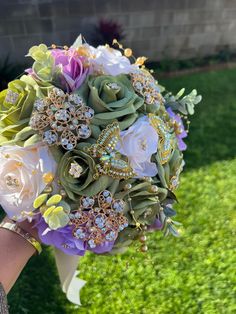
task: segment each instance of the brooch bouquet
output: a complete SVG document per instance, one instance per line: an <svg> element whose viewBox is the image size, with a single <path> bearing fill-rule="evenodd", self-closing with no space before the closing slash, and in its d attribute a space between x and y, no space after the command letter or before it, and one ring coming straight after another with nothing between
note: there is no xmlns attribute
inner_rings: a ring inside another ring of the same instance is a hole
<svg viewBox="0 0 236 314"><path fill-rule="evenodd" d="M175 193L184 164L182 151L187 148L183 140L188 134L188 123L187 116L194 113L194 105L202 100L195 90L185 97L182 89L176 96L166 92L145 66L146 57L133 58L131 49L125 48L114 39L117 49L106 46L93 47L83 42L80 36L71 47L47 46L43 44L31 48L28 54L34 61L31 68L26 70L26 74L8 84L8 88L0 93L0 204L10 218L16 221L27 219L35 222L42 243L55 246L58 256L60 270L70 264L60 262L65 256L72 259L83 255L88 250L98 254L122 252L137 238L142 242L141 251L147 251L145 232L152 230L161 230L166 234L179 235L172 216L176 213L172 207L176 200ZM70 280L76 267L67 269ZM76 298L71 296L71 300L78 303Z"/></svg>

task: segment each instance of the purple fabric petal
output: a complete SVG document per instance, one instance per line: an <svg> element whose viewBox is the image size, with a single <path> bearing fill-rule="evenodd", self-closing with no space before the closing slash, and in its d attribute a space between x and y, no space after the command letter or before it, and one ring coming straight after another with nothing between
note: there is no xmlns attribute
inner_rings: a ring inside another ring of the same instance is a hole
<svg viewBox="0 0 236 314"><path fill-rule="evenodd" d="M95 253L100 254L105 253L111 251L114 245L114 242L105 242L105 243L96 247L92 249L89 249Z"/></svg>
<svg viewBox="0 0 236 314"><path fill-rule="evenodd" d="M101 245L94 247L96 248L91 248L82 240L77 239L73 236L72 231L72 227L68 226L55 230L51 230L47 232L47 233L43 235L44 231L49 227L41 216L35 225L37 227L39 236L41 241L45 244L54 246L59 249L65 253L69 255L79 255L83 256L86 250L89 250L95 253L100 254L105 253L111 251L114 245L114 241L112 242L106 242Z"/></svg>
<svg viewBox="0 0 236 314"><path fill-rule="evenodd" d="M161 230L163 226L163 225L159 219L156 219L154 223L148 227L148 230L153 231L157 230Z"/></svg>
<svg viewBox="0 0 236 314"><path fill-rule="evenodd" d="M84 242L73 237L72 233L72 229L71 226L68 226L54 230L48 231L44 236L43 233L48 227L43 218L41 217L37 224L36 225L40 239L44 244L54 246L59 249L65 253L69 255L79 255L83 256L85 253L85 249Z"/></svg>
<svg viewBox="0 0 236 314"><path fill-rule="evenodd" d="M86 61L84 57L79 56L75 50L71 49L67 51L62 50L58 49L52 49L51 53L55 60L55 64L56 66L60 66L62 70L62 74L65 80L61 81L65 83L65 87L68 92L71 92L79 88L84 81L87 75L88 75L89 69L84 67L83 62L84 61Z"/></svg>
<svg viewBox="0 0 236 314"><path fill-rule="evenodd" d="M182 139L186 137L187 137L187 133L185 129L184 130L184 125L182 120L180 116L179 115L174 113L170 107L166 109L169 115L172 120L176 121L177 124L179 124L178 132L176 132L176 135L178 143L178 147L180 151L186 150L187 148L187 146Z"/></svg>

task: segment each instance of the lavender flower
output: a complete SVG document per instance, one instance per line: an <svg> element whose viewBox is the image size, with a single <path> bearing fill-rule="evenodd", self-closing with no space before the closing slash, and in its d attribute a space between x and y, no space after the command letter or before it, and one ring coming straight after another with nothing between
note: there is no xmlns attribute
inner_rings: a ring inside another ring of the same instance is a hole
<svg viewBox="0 0 236 314"><path fill-rule="evenodd" d="M174 113L170 107L167 110L168 113L173 122L173 124L174 128L178 143L178 147L180 151L186 150L187 146L182 139L186 137L187 137L187 133L185 129L184 128L183 122L180 116L180 115Z"/></svg>
<svg viewBox="0 0 236 314"><path fill-rule="evenodd" d="M88 67L85 67L84 65L86 61L86 58L82 56L79 56L75 49L69 49L68 51L59 49L54 49L50 52L55 60L55 65L61 67L61 69L65 85L66 85L67 92L70 92L75 90L79 88L84 81L89 71Z"/></svg>
<svg viewBox="0 0 236 314"><path fill-rule="evenodd" d="M36 225L40 239L44 244L54 246L62 251L66 254L71 255L78 255L83 256L87 249L95 253L100 254L110 252L114 245L114 242L108 242L108 241L101 245L99 245L91 249L86 242L82 240L75 238L72 233L73 226L68 225L62 228L55 230L47 230L48 226L44 220L41 215Z"/></svg>

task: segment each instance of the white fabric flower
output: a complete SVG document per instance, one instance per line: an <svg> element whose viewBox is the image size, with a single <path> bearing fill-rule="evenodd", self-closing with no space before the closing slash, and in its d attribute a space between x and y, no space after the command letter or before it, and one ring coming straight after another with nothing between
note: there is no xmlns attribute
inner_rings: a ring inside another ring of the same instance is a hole
<svg viewBox="0 0 236 314"><path fill-rule="evenodd" d="M154 177L157 173L157 167L155 163L151 162L151 156L157 152L158 146L158 135L154 128L150 124L148 117L145 116L140 118L127 130L121 132L121 140L117 147L118 151L122 154L128 157L128 159L132 168L137 175L137 177L143 177L147 176Z"/></svg>
<svg viewBox="0 0 236 314"><path fill-rule="evenodd" d="M91 55L90 62L92 66L92 70L96 72L101 72L106 75L110 75L115 76L121 74L127 74L139 68L135 65L130 63L129 59L127 57L123 56L119 50L110 47L104 46L99 46L96 48L93 47L88 45L85 45Z"/></svg>
<svg viewBox="0 0 236 314"><path fill-rule="evenodd" d="M13 218L17 220L23 220L24 216L21 212L31 212L33 209L33 203L36 197L43 191L47 184L44 175L54 176L56 169L56 163L49 151L48 147L40 143L36 143L38 144L27 147L11 146L6 146L0 147L0 204L10 218Z"/></svg>

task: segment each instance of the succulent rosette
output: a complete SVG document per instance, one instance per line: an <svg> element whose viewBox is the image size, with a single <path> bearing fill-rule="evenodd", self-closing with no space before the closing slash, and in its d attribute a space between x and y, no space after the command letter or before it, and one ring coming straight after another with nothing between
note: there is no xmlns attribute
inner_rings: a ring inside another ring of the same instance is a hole
<svg viewBox="0 0 236 314"><path fill-rule="evenodd" d="M184 96L184 88L176 95L165 92L145 65L145 57L133 58L131 49L118 44L120 50L107 46L93 47L82 41L80 36L71 47L53 45L49 47L43 44L31 48L28 54L34 61L32 66L22 77L9 83L8 89L0 92L0 204L10 218L34 220L42 242L55 247L57 252L61 251L67 255L84 255L87 250L98 254L123 252L134 240L139 239L142 244L141 251L147 251L146 233L157 230L178 236L178 223L171 218L175 215L174 205L177 200L175 194L184 165L183 151L187 148L183 140L188 134L188 115L194 114L194 106L202 100L195 90Z"/></svg>
<svg viewBox="0 0 236 314"><path fill-rule="evenodd" d="M2 91L0 94L0 144L6 141L13 139L16 134L29 124L30 117L33 109L33 105L36 97L33 87L20 80L15 80L10 82L7 89Z"/></svg>

